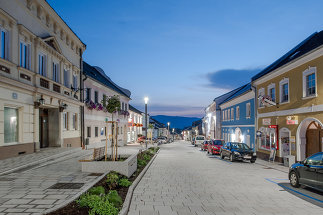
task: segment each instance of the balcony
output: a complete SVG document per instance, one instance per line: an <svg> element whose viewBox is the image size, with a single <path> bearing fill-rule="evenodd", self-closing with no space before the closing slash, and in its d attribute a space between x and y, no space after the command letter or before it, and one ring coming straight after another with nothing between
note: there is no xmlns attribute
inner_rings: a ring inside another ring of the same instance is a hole
<svg viewBox="0 0 323 215"><path fill-rule="evenodd" d="M45 88L48 89L49 89L49 81L46 80L42 78L40 78L40 86Z"/></svg>

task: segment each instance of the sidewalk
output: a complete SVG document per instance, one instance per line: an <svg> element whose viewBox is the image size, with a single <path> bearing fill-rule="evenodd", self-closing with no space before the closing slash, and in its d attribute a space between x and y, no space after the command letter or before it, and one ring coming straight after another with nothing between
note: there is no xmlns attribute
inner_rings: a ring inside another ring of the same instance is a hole
<svg viewBox="0 0 323 215"><path fill-rule="evenodd" d="M269 169L270 168L275 169L282 172L287 173L289 172L289 167L284 166L282 163L274 162L276 163L269 162L261 159L257 159L255 163L259 165L263 166Z"/></svg>

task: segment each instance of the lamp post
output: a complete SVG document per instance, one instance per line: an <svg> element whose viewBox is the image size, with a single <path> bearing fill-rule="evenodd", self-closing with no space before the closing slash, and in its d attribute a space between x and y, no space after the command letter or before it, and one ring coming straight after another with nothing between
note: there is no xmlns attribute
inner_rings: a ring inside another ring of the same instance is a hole
<svg viewBox="0 0 323 215"><path fill-rule="evenodd" d="M169 130L170 122L167 122L168 128L167 138L169 138Z"/></svg>
<svg viewBox="0 0 323 215"><path fill-rule="evenodd" d="M173 142L174 140L174 133L175 129L174 128L172 129L173 135Z"/></svg>
<svg viewBox="0 0 323 215"><path fill-rule="evenodd" d="M145 140L146 150L147 148L147 140L148 136L147 138L148 130L148 126L147 111L147 106L149 98L147 97L144 98L145 104L145 124L146 130L145 131L146 135L144 136L146 136Z"/></svg>

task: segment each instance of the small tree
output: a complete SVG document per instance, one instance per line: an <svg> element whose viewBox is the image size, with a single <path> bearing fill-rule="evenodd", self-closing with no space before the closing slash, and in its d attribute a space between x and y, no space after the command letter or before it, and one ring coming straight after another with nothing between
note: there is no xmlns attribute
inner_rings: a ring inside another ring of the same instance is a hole
<svg viewBox="0 0 323 215"><path fill-rule="evenodd" d="M117 145L117 137L116 139L116 143L114 140L116 134L114 134L114 130L115 124L113 120L113 115L120 110L121 106L120 100L118 96L115 95L108 98L106 108L108 112L112 114L112 139L111 144L113 160L117 157L117 150L118 149L114 150L115 147L119 147Z"/></svg>

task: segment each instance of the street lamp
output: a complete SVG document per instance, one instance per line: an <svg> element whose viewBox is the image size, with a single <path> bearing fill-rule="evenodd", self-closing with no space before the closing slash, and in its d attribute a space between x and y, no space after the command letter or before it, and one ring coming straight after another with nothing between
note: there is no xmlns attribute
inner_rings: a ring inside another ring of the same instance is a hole
<svg viewBox="0 0 323 215"><path fill-rule="evenodd" d="M148 126L147 111L147 106L149 98L147 97L144 98L145 106L145 125L146 129L145 132L146 130L145 134L146 133L145 137L146 136L145 140L146 150L147 148L147 142L148 136L147 138L148 130Z"/></svg>
<svg viewBox="0 0 323 215"><path fill-rule="evenodd" d="M168 131L167 135L168 133L167 138L169 138L169 130L170 122L167 122L168 127Z"/></svg>
<svg viewBox="0 0 323 215"><path fill-rule="evenodd" d="M174 133L175 129L174 128L172 129L173 135L173 142L174 140Z"/></svg>

